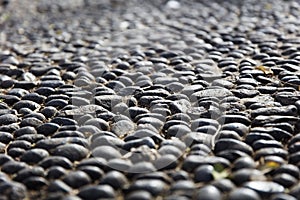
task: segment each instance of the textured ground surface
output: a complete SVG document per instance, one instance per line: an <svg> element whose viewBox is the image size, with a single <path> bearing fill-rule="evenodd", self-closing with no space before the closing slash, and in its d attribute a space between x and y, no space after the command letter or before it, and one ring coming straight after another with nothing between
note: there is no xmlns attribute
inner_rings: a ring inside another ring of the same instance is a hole
<svg viewBox="0 0 300 200"><path fill-rule="evenodd" d="M0 54L0 199L62 199L66 200L89 199L126 199L131 200L156 199L183 200L188 199L211 200L231 200L252 199L293 200L300 199L299 169L300 165L300 67L299 2L274 0L219 1L213 0L194 1L90 0L14 0L8 1L0 0Z"/></svg>

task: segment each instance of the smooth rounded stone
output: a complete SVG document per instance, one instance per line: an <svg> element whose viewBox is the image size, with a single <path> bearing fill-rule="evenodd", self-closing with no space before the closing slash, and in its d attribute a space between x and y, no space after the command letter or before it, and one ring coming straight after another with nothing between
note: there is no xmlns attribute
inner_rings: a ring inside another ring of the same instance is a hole
<svg viewBox="0 0 300 200"><path fill-rule="evenodd" d="M47 97L52 94L56 93L55 89L50 87L41 87L37 88L34 92L36 93Z"/></svg>
<svg viewBox="0 0 300 200"><path fill-rule="evenodd" d="M238 170L247 168L254 169L256 168L256 164L252 157L246 156L248 157L241 157L235 160L233 164L233 170Z"/></svg>
<svg viewBox="0 0 300 200"><path fill-rule="evenodd" d="M33 177L29 177L23 181L23 183L28 189L33 190L37 190L49 185L49 183L45 178L36 176L31 176Z"/></svg>
<svg viewBox="0 0 300 200"><path fill-rule="evenodd" d="M229 96L233 96L233 93L227 89L225 88L220 87L216 87L216 88L207 89L196 92L191 95L190 99L195 99L195 100L200 98L207 97L215 97L221 99Z"/></svg>
<svg viewBox="0 0 300 200"><path fill-rule="evenodd" d="M32 134L37 134L37 131L35 130L36 129L30 126L26 126L24 127L23 127L17 130L13 133L14 137L19 137L23 135Z"/></svg>
<svg viewBox="0 0 300 200"><path fill-rule="evenodd" d="M279 128L273 127L253 127L252 129L251 127L251 132L249 133L253 132L266 133L273 137L276 140L280 142L285 142L292 138L292 134Z"/></svg>
<svg viewBox="0 0 300 200"><path fill-rule="evenodd" d="M177 194L181 192L179 191L185 192L185 195L190 196L194 193L195 187L196 187L194 182L189 180L179 180L173 183L172 184L170 188L170 191L173 193L177 193Z"/></svg>
<svg viewBox="0 0 300 200"><path fill-rule="evenodd" d="M28 164L36 164L45 158L49 156L49 155L48 151L47 151L43 149L35 148L36 149L31 149L25 152L24 153L21 157L20 160Z"/></svg>
<svg viewBox="0 0 300 200"><path fill-rule="evenodd" d="M50 118L54 117L57 112L58 112L56 108L51 106L47 106L49 107L44 107L41 111L41 112L46 118Z"/></svg>
<svg viewBox="0 0 300 200"><path fill-rule="evenodd" d="M136 147L134 148L144 145L146 145L151 148L155 148L155 143L153 138L152 140L152 135L148 136L143 133L139 134L134 134L132 139L131 140L125 139L125 143L122 148L126 150L130 150L131 148ZM129 137L128 135L127 139ZM141 139L138 139L139 138Z"/></svg>
<svg viewBox="0 0 300 200"><path fill-rule="evenodd" d="M283 148L283 147L282 143L279 142L275 140L265 140L261 139L256 141L251 145L254 151L256 151L260 149L270 147L279 148Z"/></svg>
<svg viewBox="0 0 300 200"><path fill-rule="evenodd" d="M246 125L244 126L249 126L251 123L250 119L247 117L242 115L232 114L226 114L228 115L223 115L218 119L219 123L223 124L234 123L232 122L236 123L240 123Z"/></svg>
<svg viewBox="0 0 300 200"><path fill-rule="evenodd" d="M189 127L179 124L180 125L176 125L169 127L171 128L168 128L166 135L166 137L177 137L179 138L183 136L189 134L187 133L191 132L191 129Z"/></svg>
<svg viewBox="0 0 300 200"><path fill-rule="evenodd" d="M162 155L173 155L177 158L179 158L183 153L183 151L179 148L173 145L164 145L160 147L158 151L159 154Z"/></svg>
<svg viewBox="0 0 300 200"><path fill-rule="evenodd" d="M223 79L215 79L217 80L212 80L214 81L210 84L213 86L218 86L223 87L227 89L232 89L234 86L235 85L231 82L227 80Z"/></svg>
<svg viewBox="0 0 300 200"><path fill-rule="evenodd" d="M199 119L192 120L191 123L191 128L192 130L196 130L198 127L207 126L212 126L216 128L220 127L219 126L219 122L213 119L205 118L197 118Z"/></svg>
<svg viewBox="0 0 300 200"><path fill-rule="evenodd" d="M222 179L217 179L212 182L211 181L211 185L215 186L220 192L225 193L232 191L237 188L236 187L235 185L230 179L224 178L220 178Z"/></svg>
<svg viewBox="0 0 300 200"><path fill-rule="evenodd" d="M73 119L62 117L56 117L54 118L49 122L57 124L61 126L70 125L77 125L77 122Z"/></svg>
<svg viewBox="0 0 300 200"><path fill-rule="evenodd" d="M110 171L102 177L101 181L98 183L101 185L105 185L105 184L109 185L115 189L121 189L125 187L128 183L128 181L125 175L122 173L118 171Z"/></svg>
<svg viewBox="0 0 300 200"><path fill-rule="evenodd" d="M28 114L26 114L23 118L23 119L28 118L35 118L41 121L46 121L46 119L44 115L40 113L36 113L32 112Z"/></svg>
<svg viewBox="0 0 300 200"><path fill-rule="evenodd" d="M232 122L234 123L229 123L222 125L222 130L225 130L234 131L239 134L239 136L243 137L244 136L249 132L249 127L248 127L245 125L241 123L240 123Z"/></svg>
<svg viewBox="0 0 300 200"><path fill-rule="evenodd" d="M60 180L54 180L54 181L50 183L47 189L48 192L53 193L59 192L67 194L71 192L72 190L72 188L62 181Z"/></svg>
<svg viewBox="0 0 300 200"><path fill-rule="evenodd" d="M196 183L201 182L207 183L208 182L212 181L214 179L213 175L214 167L212 165L208 165L204 164L205 165L202 165L196 168L194 172L194 180Z"/></svg>
<svg viewBox="0 0 300 200"><path fill-rule="evenodd" d="M43 122L41 120L31 117L27 118L26 118L21 121L20 126L20 127L24 127L28 126L37 127L43 124Z"/></svg>
<svg viewBox="0 0 300 200"><path fill-rule="evenodd" d="M67 144L68 143L72 143L80 145L84 147L88 147L89 145L89 144L86 138L74 137L67 137L63 138L48 138L41 140L37 142L35 147L40 148L41 148L45 149L49 151L52 150L57 147L61 145Z"/></svg>
<svg viewBox="0 0 300 200"><path fill-rule="evenodd" d="M16 123L12 123L14 124L4 125L0 126L0 131L12 133L18 129L20 128L18 124Z"/></svg>
<svg viewBox="0 0 300 200"><path fill-rule="evenodd" d="M33 111L28 108L22 108L17 112L20 114L24 116L27 115L31 114Z"/></svg>
<svg viewBox="0 0 300 200"><path fill-rule="evenodd" d="M29 100L35 102L39 104L42 104L46 99L47 98L39 94L35 93L30 93L25 95L22 97L22 100Z"/></svg>
<svg viewBox="0 0 300 200"><path fill-rule="evenodd" d="M36 128L37 133L47 136L53 135L59 128L60 126L58 124L49 122L50 123L45 123L41 125Z"/></svg>
<svg viewBox="0 0 300 200"><path fill-rule="evenodd" d="M136 190L138 191L134 191L128 194L125 198L125 200L151 200L152 198L152 196L150 192L143 190Z"/></svg>
<svg viewBox="0 0 300 200"><path fill-rule="evenodd" d="M90 178L94 181L98 180L102 178L104 174L103 170L96 166L80 166L82 167L78 167L77 169L84 172L89 175Z"/></svg>
<svg viewBox="0 0 300 200"><path fill-rule="evenodd" d="M165 117L159 114L152 114L148 117L146 116L141 118L137 121L137 125L144 124L150 124L158 130L159 130L163 127L165 119L159 119L161 118L165 118ZM136 117L139 118L140 114L139 116Z"/></svg>
<svg viewBox="0 0 300 200"><path fill-rule="evenodd" d="M296 164L297 165L299 163L300 159L300 152L295 152L297 153L292 153L289 157L289 162L292 164Z"/></svg>
<svg viewBox="0 0 300 200"><path fill-rule="evenodd" d="M229 148L233 150L238 150L247 153L248 155L252 155L253 154L253 150L252 150L251 146L250 146L245 143L234 139L228 138L223 138L225 139L220 139L215 143L214 152L216 153L221 152L228 149Z"/></svg>
<svg viewBox="0 0 300 200"><path fill-rule="evenodd" d="M111 130L111 131L117 135L117 136L121 137L127 135L132 132L134 131L135 127L134 123L128 120L122 120L117 122L113 124L112 123Z"/></svg>
<svg viewBox="0 0 300 200"><path fill-rule="evenodd" d="M201 85L197 85L199 84L195 85L190 85L184 86L184 87L181 92L183 94L184 94L189 97L196 92L198 92L204 89L205 88Z"/></svg>
<svg viewBox="0 0 300 200"><path fill-rule="evenodd" d="M272 179L274 183L275 182L281 185L286 188L289 188L297 184L298 183L298 179L297 179L291 175L290 175L286 173L276 174Z"/></svg>
<svg viewBox="0 0 300 200"><path fill-rule="evenodd" d="M44 135L38 134L25 134L27 135L23 135L16 138L16 140L22 140L27 141L31 143L37 143L37 142L46 138Z"/></svg>
<svg viewBox="0 0 300 200"><path fill-rule="evenodd" d="M7 150L7 154L16 159L17 158L21 156L21 155L25 153L25 149L17 147L12 147L14 148L9 148L11 149ZM4 148L2 147L1 146L1 151L4 152Z"/></svg>
<svg viewBox="0 0 300 200"><path fill-rule="evenodd" d="M274 182L264 181L249 181L251 182L246 182L243 186L247 188L251 189L255 191L263 197L268 197L274 194L276 194L283 193L285 189L284 187Z"/></svg>
<svg viewBox="0 0 300 200"><path fill-rule="evenodd" d="M135 175L142 173L148 173L156 171L156 169L152 163L150 162L143 161L141 162L136 163L133 165L129 167L131 168L128 168L127 173L128 171L128 176L129 178Z"/></svg>
<svg viewBox="0 0 300 200"><path fill-rule="evenodd" d="M273 200L296 200L296 198L288 194L274 194L276 195L272 195L270 199Z"/></svg>
<svg viewBox="0 0 300 200"><path fill-rule="evenodd" d="M121 152L120 154L120 149L114 148L110 146L105 145L103 146L99 146L92 150L92 156L97 158L100 157L98 158L103 158L107 160L110 160L116 158L121 158L122 156Z"/></svg>
<svg viewBox="0 0 300 200"><path fill-rule="evenodd" d="M31 143L25 140L16 140L12 142L8 145L7 150L11 149L12 148L21 148L25 150L26 150L30 149L32 145L31 144Z"/></svg>
<svg viewBox="0 0 300 200"><path fill-rule="evenodd" d="M128 169L132 166L132 162L129 160L124 159L120 158L121 159L117 158L116 159L112 159L107 162L107 166L113 170L124 171L128 171Z"/></svg>
<svg viewBox="0 0 300 200"><path fill-rule="evenodd" d="M14 174L19 172L19 171L28 167L26 164L26 163L13 160L9 161L8 161L3 164L1 168L1 171L7 174Z"/></svg>
<svg viewBox="0 0 300 200"><path fill-rule="evenodd" d="M178 161L178 157L168 154L170 155L164 155L156 159L155 158L154 165L157 170L167 170L174 169L176 168L178 164L177 159Z"/></svg>
<svg viewBox="0 0 300 200"><path fill-rule="evenodd" d="M52 94L48 96L47 95L46 102L50 102L51 100L55 100L59 99L67 101L69 101L70 97L68 95L62 94Z"/></svg>
<svg viewBox="0 0 300 200"><path fill-rule="evenodd" d="M128 190L130 191L143 190L147 191L148 192L152 194L150 195L157 196L166 192L167 191L167 187L166 183L160 180L152 179L141 179L133 182L130 186Z"/></svg>
<svg viewBox="0 0 300 200"><path fill-rule="evenodd" d="M1 131L0 134L0 142L6 144L7 144L13 140L14 138L14 136L10 133Z"/></svg>
<svg viewBox="0 0 300 200"><path fill-rule="evenodd" d="M14 88L7 92L7 95L12 95L20 98L25 95L30 93L27 91L27 90L19 88Z"/></svg>
<svg viewBox="0 0 300 200"><path fill-rule="evenodd" d="M78 126L64 126L60 127L59 131L53 134L52 137L53 138L58 138L75 137L84 138L84 134L78 131L76 131L77 127Z"/></svg>
<svg viewBox="0 0 300 200"><path fill-rule="evenodd" d="M185 86L181 83L176 81L177 82L172 82L167 84L166 87L167 89L173 92L179 92L183 90Z"/></svg>
<svg viewBox="0 0 300 200"><path fill-rule="evenodd" d="M290 164L283 164L274 170L274 174L280 174L285 173L293 176L294 178L299 179L300 175L300 171L298 167L294 165Z"/></svg>
<svg viewBox="0 0 300 200"><path fill-rule="evenodd" d="M284 159L286 159L288 156L288 151L284 150L286 149L279 148L269 147L264 147L266 148L262 148L259 150L255 151L254 158L256 160L258 160L263 157L270 156L278 156ZM291 159L291 158L292 157L288 158Z"/></svg>
<svg viewBox="0 0 300 200"><path fill-rule="evenodd" d="M94 149L100 146L110 146L117 149L120 148L122 148L125 143L124 141L117 137L113 137L108 135L100 135L99 137L95 137L95 140L94 137L95 135L92 136L91 141L90 148L93 149Z"/></svg>
<svg viewBox="0 0 300 200"><path fill-rule="evenodd" d="M27 193L26 187L22 184L14 181L4 182L0 183L0 185L1 197L3 194L4 199L12 199L19 200L26 199L27 195L26 193Z"/></svg>
<svg viewBox="0 0 300 200"><path fill-rule="evenodd" d="M99 118L95 118L93 119L87 120L84 125L91 125L96 127L100 129L100 130L104 130L105 131L109 130L109 126L108 122L107 122L104 120Z"/></svg>
<svg viewBox="0 0 300 200"><path fill-rule="evenodd" d="M292 116L296 116L298 111L297 107L293 105L291 105L287 106L266 108L260 108L256 109L251 112L251 117L254 118L260 115L265 115L263 116L272 115Z"/></svg>
<svg viewBox="0 0 300 200"><path fill-rule="evenodd" d="M81 171L71 171L62 178L63 182L64 182L71 187L76 189L88 184L91 183L91 179L90 178L85 172Z"/></svg>
<svg viewBox="0 0 300 200"><path fill-rule="evenodd" d="M245 141L247 144L251 145L256 141L261 139L266 140L275 140L273 136L267 133L265 133L260 131L258 132L251 132L246 136Z"/></svg>
<svg viewBox="0 0 300 200"><path fill-rule="evenodd" d="M76 195L79 196L81 199L85 200L94 199L98 199L102 198L107 199L114 199L116 195L114 190L111 186L107 185L89 185L80 189L78 194Z"/></svg>
<svg viewBox="0 0 300 200"><path fill-rule="evenodd" d="M163 140L162 136L161 136L157 133L159 132L153 125L149 124L140 124L136 127L136 131L133 134L129 135L128 136L124 138L124 140L128 140L150 136L156 141L157 140L159 142Z"/></svg>
<svg viewBox="0 0 300 200"><path fill-rule="evenodd" d="M214 186L210 185L209 186L205 186L201 188L197 191L196 198L197 199L202 200L200 199L213 200L221 200L222 198L221 192Z"/></svg>
<svg viewBox="0 0 300 200"><path fill-rule="evenodd" d="M44 169L40 167L33 167L31 168L26 168L19 171L13 179L15 181L22 182L26 180L27 178L34 177L44 177L45 175Z"/></svg>
<svg viewBox="0 0 300 200"><path fill-rule="evenodd" d="M232 173L231 179L235 184L239 186L249 181L256 180L260 181L261 180L266 180L266 178L262 171L256 170L258 169L246 168L241 168L243 169L236 170L236 171Z"/></svg>
<svg viewBox="0 0 300 200"><path fill-rule="evenodd" d="M258 193L251 189L240 187L242 188L237 188L233 190L228 194L228 198L226 199L231 200L239 200L243 199L252 200L261 200L261 198Z"/></svg>
<svg viewBox="0 0 300 200"><path fill-rule="evenodd" d="M169 120L177 120L186 122L188 125L191 121L191 120L190 116L185 113L178 113L171 115L169 118Z"/></svg>
<svg viewBox="0 0 300 200"><path fill-rule="evenodd" d="M0 118L0 126L5 125L7 125L18 122L18 117L16 115L12 114L3 114L5 115L1 115Z"/></svg>
<svg viewBox="0 0 300 200"><path fill-rule="evenodd" d="M214 165L218 163L219 164L226 168L230 166L230 162L226 159L221 157L213 156L204 156L194 155L190 155L184 160L183 164L182 169L188 172L193 172L197 167L205 164L210 165Z"/></svg>
<svg viewBox="0 0 300 200"><path fill-rule="evenodd" d="M59 146L54 150L53 155L58 156L66 157L67 158L72 162L81 160L87 156L89 152L88 149L87 149L80 145L76 144L64 144Z"/></svg>
<svg viewBox="0 0 300 200"><path fill-rule="evenodd" d="M22 108L28 108L33 111L40 109L42 107L39 104L33 101L27 100L20 100L20 101L14 104L12 108L18 111Z"/></svg>
<svg viewBox="0 0 300 200"><path fill-rule="evenodd" d="M0 166L1 166L7 162L12 160L12 158L8 155L4 154L0 154Z"/></svg>
<svg viewBox="0 0 300 200"><path fill-rule="evenodd" d="M224 130L222 130L218 132L218 138L216 139L222 139L229 138L237 140L242 141L242 137L239 136L238 133L237 133L234 131Z"/></svg>
<svg viewBox="0 0 300 200"><path fill-rule="evenodd" d="M61 109L68 105L68 101L61 99L54 99L49 101L44 105L46 106L50 106L54 107L58 109Z"/></svg>
<svg viewBox="0 0 300 200"><path fill-rule="evenodd" d="M65 158L66 157L56 156L50 156L52 157L47 157L42 160L37 164L45 169L47 169L53 166L60 166L66 169L70 169L72 168L72 164L69 159Z"/></svg>
<svg viewBox="0 0 300 200"><path fill-rule="evenodd" d="M46 178L51 180L52 179L58 179L62 177L66 174L68 173L65 168L64 168L60 166L53 166L49 168L48 169L46 173L46 175L47 173Z"/></svg>
<svg viewBox="0 0 300 200"><path fill-rule="evenodd" d="M297 102L300 98L299 93L293 92L281 91L283 92L277 92L275 96L275 99L283 105L294 105L296 101Z"/></svg>
<svg viewBox="0 0 300 200"><path fill-rule="evenodd" d="M16 96L12 95L8 95L8 94L5 95L1 94L0 97L4 103L5 103L10 106L11 106L18 102L19 100L20 102L20 98Z"/></svg>

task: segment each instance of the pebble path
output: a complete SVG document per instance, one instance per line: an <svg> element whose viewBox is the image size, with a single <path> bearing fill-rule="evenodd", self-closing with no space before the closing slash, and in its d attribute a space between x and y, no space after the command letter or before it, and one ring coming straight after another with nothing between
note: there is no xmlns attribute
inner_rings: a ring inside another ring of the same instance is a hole
<svg viewBox="0 0 300 200"><path fill-rule="evenodd" d="M51 200L92 200L96 199L141 200L184 200L188 199L203 200L300 200L300 53L300 2L291 0L236 0L170 1L158 0L149 1L137 0L0 0L0 200L40 199Z"/></svg>

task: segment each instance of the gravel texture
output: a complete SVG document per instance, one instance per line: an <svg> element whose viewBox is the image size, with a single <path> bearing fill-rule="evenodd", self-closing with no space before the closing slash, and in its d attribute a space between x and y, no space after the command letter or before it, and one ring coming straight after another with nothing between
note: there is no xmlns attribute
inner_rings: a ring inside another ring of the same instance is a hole
<svg viewBox="0 0 300 200"><path fill-rule="evenodd" d="M0 199L17 200L27 199L68 200L112 199L137 200L163 199L228 200L291 200L300 199L300 91L300 46L299 27L300 5L298 1L286 0L252 0L242 1L236 0L170 1L116 0L0 0Z"/></svg>

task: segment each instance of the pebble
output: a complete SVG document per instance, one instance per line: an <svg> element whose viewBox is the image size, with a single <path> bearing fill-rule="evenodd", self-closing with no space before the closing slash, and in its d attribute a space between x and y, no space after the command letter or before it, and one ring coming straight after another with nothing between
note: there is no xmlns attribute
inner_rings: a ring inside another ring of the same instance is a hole
<svg viewBox="0 0 300 200"><path fill-rule="evenodd" d="M82 171L71 171L62 178L63 182L64 182L71 187L75 189L79 188L90 183L91 181L90 177L84 172Z"/></svg>
<svg viewBox="0 0 300 200"><path fill-rule="evenodd" d="M113 188L111 186L107 185L103 184L105 185L92 185L86 186L80 189L78 196L82 199L86 200L91 199L97 199L101 198L110 199L114 199L115 197L115 192Z"/></svg>
<svg viewBox="0 0 300 200"><path fill-rule="evenodd" d="M72 167L72 163L67 158L59 156L50 156L52 157L47 157L43 159L43 160L38 163L38 165L46 169L47 169L53 166L60 166L66 169L71 169Z"/></svg>
<svg viewBox="0 0 300 200"><path fill-rule="evenodd" d="M244 187L251 189L255 191L263 197L268 197L274 194L276 194L283 193L284 189L284 187L278 184L273 182L263 181L251 181L244 184Z"/></svg>
<svg viewBox="0 0 300 200"><path fill-rule="evenodd" d="M214 200L221 200L222 198L221 192L214 186L208 185L210 186L205 186L199 189L198 193L197 191L197 195L196 199L197 199L201 200L199 199Z"/></svg>
<svg viewBox="0 0 300 200"><path fill-rule="evenodd" d="M261 198L258 193L251 189L246 188L242 187L240 188L238 188L230 192L228 196L228 200L238 200L242 199L255 200L261 200Z"/></svg>
<svg viewBox="0 0 300 200"><path fill-rule="evenodd" d="M20 160L27 163L28 164L36 164L45 158L49 156L49 155L48 151L47 151L43 149L35 148L37 149L31 149L25 152L24 153L21 157Z"/></svg>
<svg viewBox="0 0 300 200"><path fill-rule="evenodd" d="M18 117L16 115L12 114L3 114L5 115L1 115L0 118L0 123L1 127L3 125L7 125L18 122Z"/></svg>
<svg viewBox="0 0 300 200"><path fill-rule="evenodd" d="M94 149L93 150L91 154L95 157L103 158L107 160L113 159L116 158L120 158L122 156L120 152L118 151L119 150L110 146L104 145L103 146L99 146Z"/></svg>
<svg viewBox="0 0 300 200"><path fill-rule="evenodd" d="M4 182L0 184L0 191L2 191L1 194L2 195L7 198L11 199L22 200L20 199L25 199L27 195L26 192L27 191L25 186L23 184L13 181L9 182Z"/></svg>
<svg viewBox="0 0 300 200"><path fill-rule="evenodd" d="M27 100L20 100L20 101L16 103L13 105L13 109L16 109L18 111L22 108L28 108L33 111L40 109L42 107L39 104L33 101Z"/></svg>
<svg viewBox="0 0 300 200"><path fill-rule="evenodd" d="M65 144L57 147L53 153L53 155L58 156L66 157L67 158L72 162L81 160L87 156L88 154L88 149L87 149L80 145L76 144Z"/></svg>

